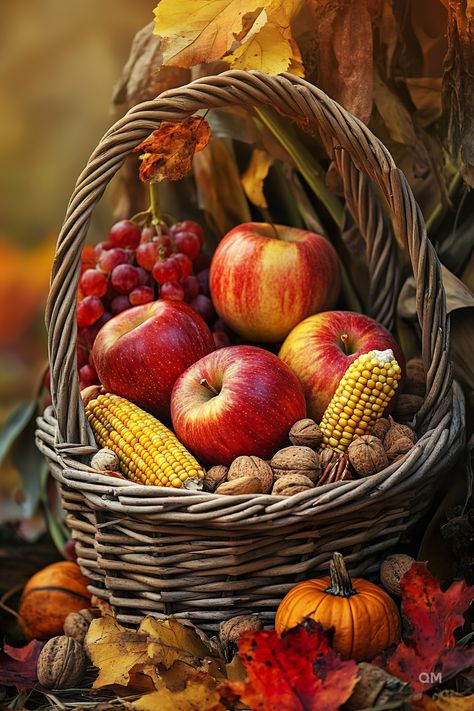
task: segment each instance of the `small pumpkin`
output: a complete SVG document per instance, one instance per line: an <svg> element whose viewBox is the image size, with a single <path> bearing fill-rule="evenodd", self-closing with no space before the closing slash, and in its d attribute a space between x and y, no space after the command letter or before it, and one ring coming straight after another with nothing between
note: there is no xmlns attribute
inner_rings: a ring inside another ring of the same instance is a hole
<svg viewBox="0 0 474 711"><path fill-rule="evenodd" d="M291 589L283 599L278 608L275 620L275 629L279 634L299 623L306 616L318 621L325 627L335 627L333 646L343 659L354 659L358 661L368 661L374 658L377 653L399 640L401 627L401 621L397 606L387 593L378 586L362 578L351 580L341 553L334 553L330 566L330 576L301 582Z"/></svg>
<svg viewBox="0 0 474 711"><path fill-rule="evenodd" d="M19 622L25 636L29 639L48 639L54 636L62 634L65 619L69 613L79 611L91 606L90 600L91 596L87 589L89 582L82 574L78 565L71 561L63 561L49 565L32 576L24 587L19 606Z"/></svg>

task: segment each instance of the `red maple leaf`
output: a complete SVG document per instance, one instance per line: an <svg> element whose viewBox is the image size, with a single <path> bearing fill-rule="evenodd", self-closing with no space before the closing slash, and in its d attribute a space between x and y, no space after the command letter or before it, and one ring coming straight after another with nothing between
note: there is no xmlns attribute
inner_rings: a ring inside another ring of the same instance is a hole
<svg viewBox="0 0 474 711"><path fill-rule="evenodd" d="M39 689L41 688L38 682L36 671L37 660L44 643L37 640L33 640L26 645L20 648L12 647L5 644L3 650L0 650L0 684L7 686L15 686L19 692L33 688Z"/></svg>
<svg viewBox="0 0 474 711"><path fill-rule="evenodd" d="M141 153L140 177L143 182L159 182L165 179L174 180L180 180L191 170L194 153L203 149L207 144L211 135L208 123L205 119L199 116L191 116L180 122L171 122L163 121L158 129L152 132L134 151Z"/></svg>
<svg viewBox="0 0 474 711"><path fill-rule="evenodd" d="M342 661L330 645L332 631L323 629L322 625L306 617L302 623L284 632L280 638L274 630L244 633L238 641L239 653L247 673L247 679L243 681L226 682L218 687L223 698L232 701L238 698L253 711L322 711L336 711L349 698L357 681L357 664L353 661Z"/></svg>
<svg viewBox="0 0 474 711"><path fill-rule="evenodd" d="M382 667L388 672L409 683L415 691L424 691L435 685L446 681L456 674L474 664L474 648L466 649L455 645L454 631L463 624L463 614L472 602L474 594L474 586L467 586L464 581L453 582L447 590L443 592L436 577L429 572L425 563L416 562L410 568L401 581L402 601L402 613L404 618L405 628L403 639L394 650L384 653L372 662Z"/></svg>

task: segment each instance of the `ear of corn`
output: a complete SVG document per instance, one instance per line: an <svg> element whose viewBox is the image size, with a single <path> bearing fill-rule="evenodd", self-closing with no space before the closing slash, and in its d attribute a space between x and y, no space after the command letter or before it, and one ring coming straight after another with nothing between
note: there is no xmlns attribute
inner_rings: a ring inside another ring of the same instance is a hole
<svg viewBox="0 0 474 711"><path fill-rule="evenodd" d="M370 433L375 423L382 415L390 400L395 394L402 373L392 351L389 349L384 351L374 351L361 355L349 366L323 416L320 426L323 436L322 448L329 446L345 451L354 438Z"/></svg>
<svg viewBox="0 0 474 711"><path fill-rule="evenodd" d="M120 396L108 393L101 394L87 404L86 413L98 444L102 447L108 447L116 453L119 459L121 473L129 479L140 484L154 485L177 488L201 488L205 471L168 428L151 415Z"/></svg>

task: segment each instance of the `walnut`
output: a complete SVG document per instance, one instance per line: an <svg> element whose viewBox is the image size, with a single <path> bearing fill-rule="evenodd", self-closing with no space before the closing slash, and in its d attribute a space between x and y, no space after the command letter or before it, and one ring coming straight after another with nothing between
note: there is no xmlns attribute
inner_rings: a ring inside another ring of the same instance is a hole
<svg viewBox="0 0 474 711"><path fill-rule="evenodd" d="M205 474L203 482L203 490L205 491L212 492L222 483L227 480L228 468L223 465L216 465L208 470Z"/></svg>
<svg viewBox="0 0 474 711"><path fill-rule="evenodd" d="M272 494L280 496L290 496L307 490L313 488L313 482L308 477L303 474L288 474L277 479L273 485Z"/></svg>
<svg viewBox="0 0 474 711"><path fill-rule="evenodd" d="M389 462L392 462L399 458L403 455L410 451L413 446L413 441L407 437L401 436L395 440L390 448L386 450L386 455Z"/></svg>
<svg viewBox="0 0 474 711"><path fill-rule="evenodd" d="M217 494L236 495L253 494L262 493L261 486L261 481L256 477L246 476L248 477L243 477L222 483L216 488L215 493Z"/></svg>
<svg viewBox="0 0 474 711"><path fill-rule="evenodd" d="M306 446L314 449L318 448L322 441L322 433L320 428L313 419L306 418L296 422L292 427L289 433L289 438L292 444L298 446Z"/></svg>
<svg viewBox="0 0 474 711"><path fill-rule="evenodd" d="M92 621L96 616L94 609L87 608L89 609L84 609L77 612L72 612L68 614L64 622L63 629L65 635L71 637L79 642L83 642Z"/></svg>
<svg viewBox="0 0 474 711"><path fill-rule="evenodd" d="M388 459L380 439L371 435L363 435L352 442L347 449L348 459L358 475L363 477L372 475L388 466Z"/></svg>
<svg viewBox="0 0 474 711"><path fill-rule="evenodd" d="M380 579L383 587L390 593L397 596L401 596L401 590L400 581L411 566L415 560L412 557L405 554L394 554L387 557L382 563L380 571Z"/></svg>
<svg viewBox="0 0 474 711"><path fill-rule="evenodd" d="M385 418L379 418L370 432L371 436L377 436L382 442L386 434L390 428L390 423L389 419Z"/></svg>
<svg viewBox="0 0 474 711"><path fill-rule="evenodd" d="M49 689L60 689L73 688L82 681L87 665L87 657L82 644L72 637L58 636L47 641L40 653L37 664L37 675L39 683Z"/></svg>
<svg viewBox="0 0 474 711"><path fill-rule="evenodd" d="M423 403L423 397L416 395L406 394L402 394L398 396L395 404L394 413L397 419L403 422L410 421L420 408Z"/></svg>
<svg viewBox="0 0 474 711"><path fill-rule="evenodd" d="M407 362L406 369L406 376L403 382L403 392L410 394L424 397L426 390L426 376L421 357L414 357Z"/></svg>
<svg viewBox="0 0 474 711"><path fill-rule="evenodd" d="M321 472L321 466L319 454L308 447L304 446L291 446L280 450L274 456L271 461L271 466L274 472L276 479L287 474L303 473L314 482L319 476Z"/></svg>
<svg viewBox="0 0 474 711"><path fill-rule="evenodd" d="M236 643L242 634L247 631L258 631L262 629L263 625L261 620L257 615L243 614L230 618L229 620L221 622L219 630L219 638L221 643L224 647L231 643Z"/></svg>
<svg viewBox="0 0 474 711"><path fill-rule="evenodd" d="M417 440L416 434L412 428L407 425L400 424L395 422L391 416L390 421L391 425L384 438L383 443L385 450L390 449L397 441L400 437L407 437L414 444Z"/></svg>
<svg viewBox="0 0 474 711"><path fill-rule="evenodd" d="M265 461L255 456L240 456L233 461L228 471L227 480L230 481L244 477L252 476L260 480L261 484L261 493L270 493L273 483L273 472L271 466Z"/></svg>
<svg viewBox="0 0 474 711"><path fill-rule="evenodd" d="M119 470L119 459L113 450L106 447L104 447L95 454L93 456L90 463L92 468L98 471L115 471Z"/></svg>

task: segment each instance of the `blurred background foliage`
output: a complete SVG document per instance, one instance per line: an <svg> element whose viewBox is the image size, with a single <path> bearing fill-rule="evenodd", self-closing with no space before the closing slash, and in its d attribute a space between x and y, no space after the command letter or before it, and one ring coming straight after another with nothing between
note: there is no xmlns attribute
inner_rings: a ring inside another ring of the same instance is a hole
<svg viewBox="0 0 474 711"><path fill-rule="evenodd" d="M37 0L4 0L0 5L0 426L18 402L31 398L46 366L46 348L43 313L56 237L75 181L88 156L112 121L110 102L113 87L129 52L131 41L136 31L150 20L154 3L148 0ZM3 467L0 482L0 521L18 516L18 506L11 494L19 485L17 470L13 466ZM90 239L97 242L111 221L111 200L107 198L99 204Z"/></svg>

